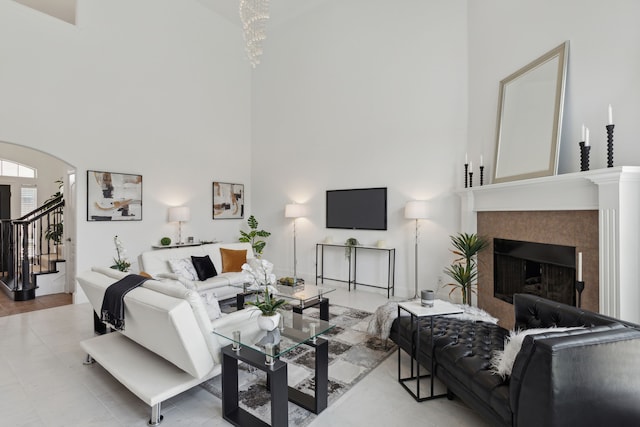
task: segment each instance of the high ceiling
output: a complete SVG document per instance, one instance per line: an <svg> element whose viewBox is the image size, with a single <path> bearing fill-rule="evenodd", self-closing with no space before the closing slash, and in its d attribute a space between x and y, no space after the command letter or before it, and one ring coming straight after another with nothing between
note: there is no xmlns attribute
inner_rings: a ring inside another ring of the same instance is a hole
<svg viewBox="0 0 640 427"><path fill-rule="evenodd" d="M299 15L307 12L313 9L319 5L330 0L269 0L269 26L273 27L281 24ZM239 9L239 4L240 0L197 0L202 4L236 25L240 26Z"/></svg>
<svg viewBox="0 0 640 427"><path fill-rule="evenodd" d="M269 0L270 17L268 26L273 27L279 25L299 15L309 11L321 4L330 0ZM78 0L13 0L17 2L75 25L76 4ZM239 9L240 0L196 0L209 9L220 15L235 25L240 26Z"/></svg>

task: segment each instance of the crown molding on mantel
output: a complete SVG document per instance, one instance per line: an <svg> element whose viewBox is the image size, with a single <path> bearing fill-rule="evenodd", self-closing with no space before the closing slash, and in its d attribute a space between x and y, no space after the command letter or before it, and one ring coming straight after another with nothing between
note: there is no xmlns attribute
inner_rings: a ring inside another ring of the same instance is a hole
<svg viewBox="0 0 640 427"><path fill-rule="evenodd" d="M461 230L468 232L477 232L476 212L495 211L524 211L599 210L599 249L600 313L630 321L640 323L640 235L640 166L621 166L610 168L516 181L463 189L456 192L461 197Z"/></svg>

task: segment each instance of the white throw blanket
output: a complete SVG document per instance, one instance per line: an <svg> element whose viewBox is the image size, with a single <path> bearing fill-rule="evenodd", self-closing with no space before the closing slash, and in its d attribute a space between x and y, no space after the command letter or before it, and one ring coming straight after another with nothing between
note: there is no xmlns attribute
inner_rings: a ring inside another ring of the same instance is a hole
<svg viewBox="0 0 640 427"><path fill-rule="evenodd" d="M381 339L388 339L393 321L397 318L398 310L398 302L388 302L377 308L368 326L367 332L371 335L379 337ZM499 320L482 309L468 305L456 304L464 313L444 316L463 320L476 321L482 321L490 323L497 324ZM410 315L403 311L403 315Z"/></svg>

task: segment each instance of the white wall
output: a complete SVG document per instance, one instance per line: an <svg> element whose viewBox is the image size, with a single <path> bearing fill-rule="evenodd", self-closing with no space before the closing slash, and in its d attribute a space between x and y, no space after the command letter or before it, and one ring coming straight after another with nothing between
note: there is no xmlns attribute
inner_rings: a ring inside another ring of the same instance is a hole
<svg viewBox="0 0 640 427"><path fill-rule="evenodd" d="M608 105L612 103L614 114L614 162L615 166L640 164L640 146L637 142L640 131L640 123L637 119L640 115L640 57L638 53L640 2L629 0L610 0L605 2L596 0L529 0L516 2L507 0L468 1L469 15L469 135L470 155L477 159L483 151L490 176L495 154L495 133L499 83L505 77L566 40L570 40L568 72L559 168L559 173L575 172L580 170L578 143L581 139L581 129L583 122L591 131L591 169L606 168L606 130Z"/></svg>
<svg viewBox="0 0 640 427"><path fill-rule="evenodd" d="M54 155L77 168L77 269L81 271L93 265L110 265L115 252L113 236L120 235L132 262L135 256L165 235L176 238L177 225L167 223L167 206L184 204L191 207L192 220L183 227L184 235L198 238L231 240L237 238L240 221L212 221L212 181L250 183L250 68L244 57L242 36L240 30L194 0L175 1L165 0L84 0L79 2L76 27L9 0L0 0L0 116L0 140L38 149ZM88 169L143 175L143 220L134 222L86 222L86 173Z"/></svg>
<svg viewBox="0 0 640 427"><path fill-rule="evenodd" d="M0 139L53 154L78 169L78 269L110 262L114 254L112 235L119 234L131 255L137 254L165 235L176 237L176 226L166 222L167 205L188 204L192 209L192 221L185 225L185 235L234 241L244 221L211 220L211 181L246 183L247 214L255 213L265 229L274 232L265 254L284 275L292 271L291 221L283 218L284 205L293 201L308 203L312 214L298 223L298 269L308 280L314 275L314 244L331 234L337 243L353 236L366 244L382 239L398 250L398 294L413 293L413 224L403 218L402 208L409 199L433 199L433 220L422 223L420 287L432 287L450 260L448 235L459 230L459 201L453 190L463 185L462 162L466 150L474 161L483 153L489 176L493 159L498 88L499 80L566 39L571 41L560 171L578 170L577 144L582 123L592 128L592 169L606 165L604 145L607 104L613 104L616 127L615 164L638 164L640 157L633 135L638 133L640 58L637 54L639 3L632 0L550 0L416 1L350 0L317 2L317 7L268 31L262 62L252 75L244 56L244 44L238 27L195 0L80 0L76 27L8 0L0 0ZM142 174L144 178L144 218L143 222L86 223L86 169ZM331 189L383 186L389 187L389 230L385 232L327 230L324 226L324 191Z"/></svg>
<svg viewBox="0 0 640 427"><path fill-rule="evenodd" d="M306 203L310 211L309 217L298 220L298 274L312 281L315 273L314 245L330 234L337 243L355 236L362 244L374 244L378 239L397 249L396 295L413 295L413 223L403 217L403 205L412 198L433 200L433 220L423 222L420 252L420 288L435 286L444 266L451 261L448 236L459 227L459 199L452 193L462 176L458 161L464 154L466 142L467 45L465 1L429 1L342 0L325 2L307 13L276 28L269 28L262 62L253 74L252 110L253 196L254 211L263 226L274 234L269 240L265 255L284 274L292 274L293 257L291 220L284 218L284 205L293 202ZM388 186L388 231L326 230L325 225L325 190L374 187ZM359 278L379 279L384 273L369 260L358 267ZM333 270L346 278L346 263L338 252Z"/></svg>

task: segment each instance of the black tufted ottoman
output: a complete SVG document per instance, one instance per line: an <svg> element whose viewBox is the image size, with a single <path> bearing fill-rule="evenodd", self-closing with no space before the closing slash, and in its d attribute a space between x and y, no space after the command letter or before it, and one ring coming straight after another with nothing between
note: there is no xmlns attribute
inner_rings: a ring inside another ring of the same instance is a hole
<svg viewBox="0 0 640 427"><path fill-rule="evenodd" d="M485 416L504 425L511 425L512 417L509 402L508 380L503 380L500 376L492 374L490 370L490 363L493 351L504 349L504 339L509 335L509 331L497 325L479 321L464 320L443 316L434 319L434 331L435 375L445 383L450 393L458 395L466 401L482 399L475 405L470 406L482 408ZM407 315L394 320L389 337L408 353L415 354L414 341L411 335L411 319ZM421 347L417 357L421 365L427 369L431 367L431 346L429 346L431 332L428 319L422 319L419 326Z"/></svg>

